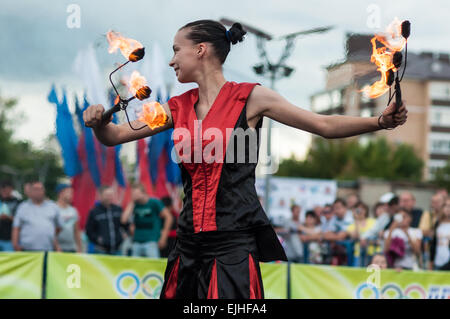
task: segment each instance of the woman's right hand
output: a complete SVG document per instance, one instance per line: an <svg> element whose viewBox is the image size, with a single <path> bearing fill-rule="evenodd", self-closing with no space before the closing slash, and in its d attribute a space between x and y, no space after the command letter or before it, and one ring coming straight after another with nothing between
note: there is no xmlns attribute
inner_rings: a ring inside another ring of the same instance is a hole
<svg viewBox="0 0 450 319"><path fill-rule="evenodd" d="M107 124L112 120L112 115L110 119L106 121L102 121L102 116L105 111L103 105L99 104L95 105L92 105L87 108L83 113L83 118L86 127L97 128L101 126L105 126Z"/></svg>

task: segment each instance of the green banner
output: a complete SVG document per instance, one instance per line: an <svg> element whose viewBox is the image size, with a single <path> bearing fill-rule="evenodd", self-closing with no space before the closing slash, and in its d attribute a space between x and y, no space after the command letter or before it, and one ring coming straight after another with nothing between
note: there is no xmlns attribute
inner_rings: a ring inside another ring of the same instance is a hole
<svg viewBox="0 0 450 319"><path fill-rule="evenodd" d="M291 290L293 299L314 299L318 298L325 299L407 299L411 298L418 299L424 299L428 298L435 299L445 299L450 298L450 272L438 272L422 271L418 272L408 271L403 271L399 272L391 269L381 270L373 267L361 268L303 265L294 263L291 267Z"/></svg>
<svg viewBox="0 0 450 319"><path fill-rule="evenodd" d="M49 253L47 263L47 277L46 298L51 299L57 298L62 299L89 299L93 298L102 299L131 298L129 299L159 298L163 282L164 271L167 263L167 259L136 258L104 255L61 253Z"/></svg>
<svg viewBox="0 0 450 319"><path fill-rule="evenodd" d="M264 263L260 262L261 275L263 279L264 293L266 299L287 299L287 263Z"/></svg>
<svg viewBox="0 0 450 319"><path fill-rule="evenodd" d="M63 299L68 298L72 299L79 298L87 299L92 298L106 299L117 298L159 298L163 282L163 278L167 260L163 259L135 258L128 257L86 254L56 253L49 253L47 263L47 278L46 297L50 299L57 298ZM260 263L266 299L285 299L287 286L287 264Z"/></svg>
<svg viewBox="0 0 450 319"><path fill-rule="evenodd" d="M37 299L41 298L42 291L43 267L44 253L38 252L15 252L11 253L0 253L0 299L14 299L18 298L23 299Z"/></svg>

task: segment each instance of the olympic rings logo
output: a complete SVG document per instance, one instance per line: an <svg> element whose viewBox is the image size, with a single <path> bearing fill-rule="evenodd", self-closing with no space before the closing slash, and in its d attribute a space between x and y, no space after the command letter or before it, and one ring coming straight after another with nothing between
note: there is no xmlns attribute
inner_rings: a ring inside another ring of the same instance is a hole
<svg viewBox="0 0 450 319"><path fill-rule="evenodd" d="M368 289L372 291L371 297L366 297L369 298L378 299L382 298L395 299L409 299L416 298L417 294L419 295L418 299L427 299L427 294L424 288L420 285L416 284L412 284L406 287L404 291L396 284L392 283L386 284L380 291L374 284L364 283L359 285L354 296L358 299L367 298L363 296L363 292Z"/></svg>
<svg viewBox="0 0 450 319"><path fill-rule="evenodd" d="M123 272L117 276L115 284L116 292L122 296L126 298L134 298L139 292L141 290L145 297L152 299L157 299L160 295L163 283L163 278L159 273L151 272L147 274L140 280L139 276L135 272L127 271ZM131 284L128 283L131 281Z"/></svg>

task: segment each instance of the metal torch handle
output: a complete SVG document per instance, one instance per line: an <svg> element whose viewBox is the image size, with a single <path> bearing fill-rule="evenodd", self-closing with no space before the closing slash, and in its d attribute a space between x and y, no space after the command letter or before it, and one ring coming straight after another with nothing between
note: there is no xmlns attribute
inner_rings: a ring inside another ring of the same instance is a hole
<svg viewBox="0 0 450 319"><path fill-rule="evenodd" d="M110 119L110 118L113 114L114 113L119 112L121 108L120 107L120 103L118 103L111 108L107 110L107 111L103 113L102 118L102 122L105 122Z"/></svg>
<svg viewBox="0 0 450 319"><path fill-rule="evenodd" d="M396 77L395 80L395 95L396 109L396 113L402 104L402 95L401 91L400 82L398 77Z"/></svg>

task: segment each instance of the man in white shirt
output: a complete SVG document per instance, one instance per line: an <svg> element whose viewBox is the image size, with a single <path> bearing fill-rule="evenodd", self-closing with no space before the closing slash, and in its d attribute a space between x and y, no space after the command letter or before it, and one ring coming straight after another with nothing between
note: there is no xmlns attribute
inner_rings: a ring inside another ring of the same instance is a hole
<svg viewBox="0 0 450 319"><path fill-rule="evenodd" d="M60 218L58 207L53 201L46 199L44 185L38 181L30 182L29 199L18 206L13 222L12 241L14 250L19 251L61 251L57 241L56 237L60 230L62 224Z"/></svg>

